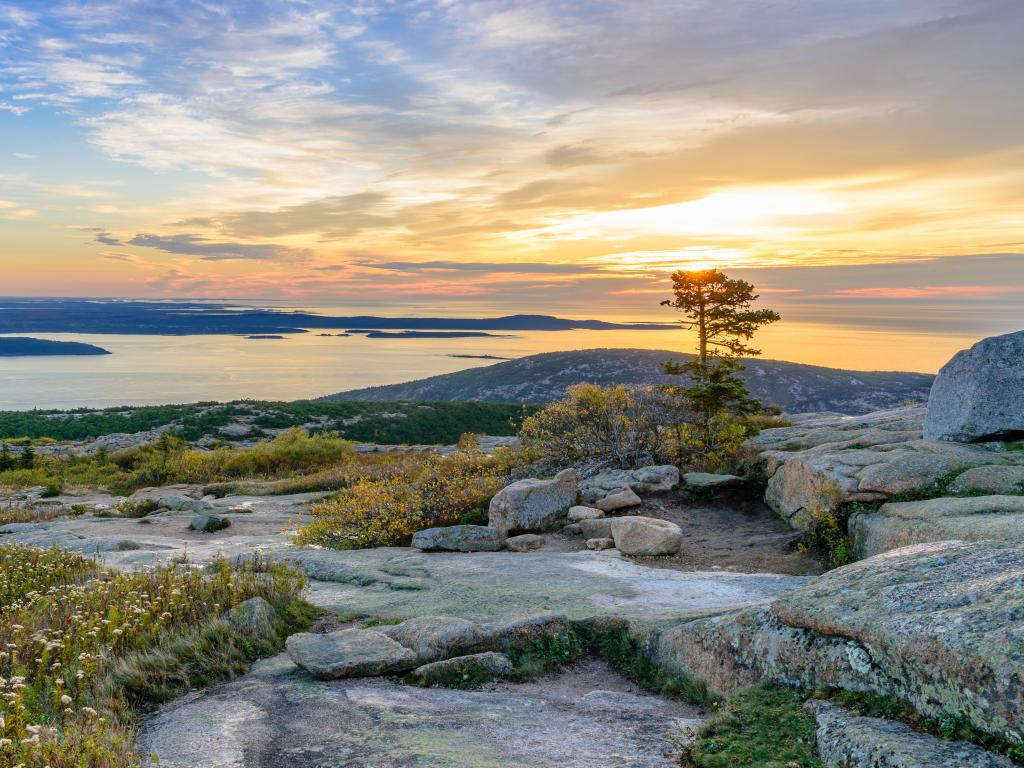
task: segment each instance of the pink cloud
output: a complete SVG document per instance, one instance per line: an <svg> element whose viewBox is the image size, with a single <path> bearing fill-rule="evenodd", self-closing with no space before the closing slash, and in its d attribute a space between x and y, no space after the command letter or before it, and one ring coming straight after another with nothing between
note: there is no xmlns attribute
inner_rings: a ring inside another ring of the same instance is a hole
<svg viewBox="0 0 1024 768"><path fill-rule="evenodd" d="M958 286L894 287L870 287L829 291L826 295L834 297L851 298L897 299L931 298L954 298L973 299L994 298L1000 295L1017 294L1024 293L1024 286L971 285Z"/></svg>

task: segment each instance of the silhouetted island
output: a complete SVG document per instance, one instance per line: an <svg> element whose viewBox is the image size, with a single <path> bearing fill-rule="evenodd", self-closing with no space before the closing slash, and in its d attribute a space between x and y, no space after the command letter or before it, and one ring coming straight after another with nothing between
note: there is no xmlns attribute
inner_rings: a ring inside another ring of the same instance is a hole
<svg viewBox="0 0 1024 768"><path fill-rule="evenodd" d="M48 340L28 337L0 337L0 356L6 357L25 356L53 356L72 355L76 356L107 355L111 353L107 350L97 346L85 343Z"/></svg>

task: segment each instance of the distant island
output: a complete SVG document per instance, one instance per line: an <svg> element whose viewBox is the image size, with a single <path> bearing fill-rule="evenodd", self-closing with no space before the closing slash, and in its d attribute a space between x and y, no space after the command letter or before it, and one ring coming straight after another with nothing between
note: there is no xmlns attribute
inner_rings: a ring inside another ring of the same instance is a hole
<svg viewBox="0 0 1024 768"><path fill-rule="evenodd" d="M428 317L396 318L373 316L331 316L305 312L239 306L235 304L189 301L167 301L13 298L0 298L0 333L82 333L136 335L203 335L207 334L276 335L347 329L347 333L372 333L401 330L430 331L493 331L497 332L587 330L662 330L678 328L674 323L615 323L596 320L576 320L544 315L523 314L486 318L462 318Z"/></svg>
<svg viewBox="0 0 1024 768"><path fill-rule="evenodd" d="M369 332L365 334L366 338L385 338L389 339L402 338L456 338L479 337L490 337L495 338L508 337L508 334L498 334L476 331L421 331L405 330L397 332L375 331Z"/></svg>
<svg viewBox="0 0 1024 768"><path fill-rule="evenodd" d="M28 337L0 337L0 357L33 356L84 356L107 355L112 354L107 350L97 346L85 343L48 340Z"/></svg>
<svg viewBox="0 0 1024 768"><path fill-rule="evenodd" d="M500 360L506 361L516 359L509 357L499 356L488 354L453 354L445 355L450 358L471 359Z"/></svg>
<svg viewBox="0 0 1024 768"><path fill-rule="evenodd" d="M258 340L265 339L282 339L286 338L282 335L272 334L253 334L245 336L246 339L254 339Z"/></svg>

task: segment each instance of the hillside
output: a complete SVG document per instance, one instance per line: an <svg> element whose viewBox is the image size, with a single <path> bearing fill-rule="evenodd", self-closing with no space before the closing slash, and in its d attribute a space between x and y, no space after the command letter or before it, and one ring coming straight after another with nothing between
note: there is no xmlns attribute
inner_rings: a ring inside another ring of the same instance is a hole
<svg viewBox="0 0 1024 768"><path fill-rule="evenodd" d="M582 381L604 384L660 384L679 380L660 373L660 364L667 359L682 359L684 355L667 351L630 349L593 349L540 354L487 366L400 384L354 390L326 396L323 401L363 400L368 401L446 400L525 403L542 403L559 398L569 385ZM823 411L857 414L888 408L910 401L926 401L933 378L931 374L895 372L865 372L836 369L772 360L749 360L743 374L752 393L763 401L793 413Z"/></svg>

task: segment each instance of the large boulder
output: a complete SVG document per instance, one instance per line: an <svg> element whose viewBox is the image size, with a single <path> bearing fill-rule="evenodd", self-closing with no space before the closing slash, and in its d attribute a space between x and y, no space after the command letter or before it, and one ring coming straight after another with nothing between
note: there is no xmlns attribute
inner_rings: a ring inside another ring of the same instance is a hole
<svg viewBox="0 0 1024 768"><path fill-rule="evenodd" d="M678 468L673 465L654 465L631 470L605 470L580 482L579 489L583 501L591 503L623 489L629 487L640 493L655 493L669 491L679 483L680 477Z"/></svg>
<svg viewBox="0 0 1024 768"><path fill-rule="evenodd" d="M325 634L300 633L290 636L286 642L286 650L294 663L308 672L314 677L326 680L353 677L377 676L405 672L419 666L418 654L378 631L363 629L344 629Z"/></svg>
<svg viewBox="0 0 1024 768"><path fill-rule="evenodd" d="M505 535L500 531L488 526L464 525L437 527L422 530L413 535L412 547L425 551L455 551L464 552L497 551L505 546Z"/></svg>
<svg viewBox="0 0 1024 768"><path fill-rule="evenodd" d="M567 510L576 503L578 477L572 468L561 472L551 480L526 479L515 482L498 492L492 499L489 507L488 526L507 535L513 533L552 530L565 524Z"/></svg>
<svg viewBox="0 0 1024 768"><path fill-rule="evenodd" d="M1013 466L992 465L977 467L970 469L956 477L949 487L950 492L956 494L969 494L973 493L994 494L1024 494L1024 466Z"/></svg>
<svg viewBox="0 0 1024 768"><path fill-rule="evenodd" d="M682 531L676 524L663 520L640 516L612 518L611 525L612 537L616 547L623 554L635 556L661 556L678 554L682 541Z"/></svg>
<svg viewBox="0 0 1024 768"><path fill-rule="evenodd" d="M924 426L924 435L926 439L966 442L992 441L1024 435L1024 370L1024 330L1013 333L984 339L967 350L960 351L941 369L932 387L928 403L928 411Z"/></svg>

